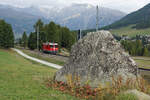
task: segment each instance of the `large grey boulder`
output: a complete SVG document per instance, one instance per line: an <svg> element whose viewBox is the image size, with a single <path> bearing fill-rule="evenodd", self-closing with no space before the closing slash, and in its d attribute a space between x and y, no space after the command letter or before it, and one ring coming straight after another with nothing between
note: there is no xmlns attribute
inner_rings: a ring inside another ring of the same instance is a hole
<svg viewBox="0 0 150 100"><path fill-rule="evenodd" d="M118 75L123 77L124 79L128 77L136 77L138 70L137 66L133 59L123 50L120 43L116 41L110 32L106 31L101 31L97 32L94 32L90 33L82 39L79 40L72 48L70 58L66 65L56 73L55 78L55 80L60 81L66 82L67 81L66 76L69 75L75 76L75 75L80 77L81 81L81 84L87 82L85 81L89 81L91 86L94 87L98 86L100 83L104 83L110 81L111 81L112 77L118 76Z"/></svg>

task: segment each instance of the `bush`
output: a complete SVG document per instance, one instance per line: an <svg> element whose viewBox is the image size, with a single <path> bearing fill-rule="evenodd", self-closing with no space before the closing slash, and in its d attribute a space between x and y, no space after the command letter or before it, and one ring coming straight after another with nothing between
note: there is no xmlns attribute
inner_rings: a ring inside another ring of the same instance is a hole
<svg viewBox="0 0 150 100"><path fill-rule="evenodd" d="M150 94L150 89L148 84L142 77L134 79L130 78L128 78L125 82L121 76L116 77L112 77L112 83L110 84L106 84L106 86L101 86L103 85L99 84L99 87L95 88L91 88L88 84L80 84L80 77L77 76L67 75L67 81L66 83L53 80L50 80L52 79L46 81L46 86L63 92L63 93L67 93L71 95L76 96L78 98L90 100L137 100L137 98L132 94L121 94L128 90L137 89L139 91L143 92L147 94Z"/></svg>

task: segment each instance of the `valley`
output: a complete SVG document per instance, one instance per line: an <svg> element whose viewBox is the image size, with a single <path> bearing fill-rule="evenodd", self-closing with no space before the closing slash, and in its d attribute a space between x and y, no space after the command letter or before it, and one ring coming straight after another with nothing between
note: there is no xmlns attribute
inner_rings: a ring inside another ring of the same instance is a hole
<svg viewBox="0 0 150 100"><path fill-rule="evenodd" d="M60 0L42 0L44 1L36 0L7 1L2 0L0 3L0 100L79 100L150 100L150 3L143 1L142 2L137 0L133 1L120 1L106 0L102 2L96 1L72 0L74 1Z"/></svg>

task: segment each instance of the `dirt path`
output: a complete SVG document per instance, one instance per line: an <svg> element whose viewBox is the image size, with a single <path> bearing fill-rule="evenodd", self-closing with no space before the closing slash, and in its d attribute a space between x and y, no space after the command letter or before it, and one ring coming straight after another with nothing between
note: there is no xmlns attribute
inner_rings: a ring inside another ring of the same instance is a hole
<svg viewBox="0 0 150 100"><path fill-rule="evenodd" d="M42 60L32 57L29 56L25 54L21 51L17 49L13 48L11 49L17 52L17 53L26 58L37 62L48 66L51 67L58 69L60 69L64 66L57 65L52 63L50 63L46 61Z"/></svg>

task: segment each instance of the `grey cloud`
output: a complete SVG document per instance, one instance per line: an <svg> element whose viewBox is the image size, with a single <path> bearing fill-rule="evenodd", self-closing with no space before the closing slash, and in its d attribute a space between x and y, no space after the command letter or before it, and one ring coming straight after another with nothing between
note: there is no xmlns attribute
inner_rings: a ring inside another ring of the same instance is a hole
<svg viewBox="0 0 150 100"><path fill-rule="evenodd" d="M39 5L43 5L58 6L67 6L73 3L87 3L95 5L98 5L109 8L116 9L126 12L131 12L136 10L142 7L148 3L150 3L150 0L0 0L0 3L14 5L24 6Z"/></svg>

